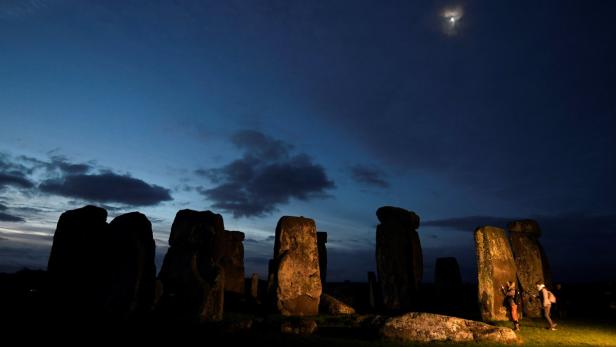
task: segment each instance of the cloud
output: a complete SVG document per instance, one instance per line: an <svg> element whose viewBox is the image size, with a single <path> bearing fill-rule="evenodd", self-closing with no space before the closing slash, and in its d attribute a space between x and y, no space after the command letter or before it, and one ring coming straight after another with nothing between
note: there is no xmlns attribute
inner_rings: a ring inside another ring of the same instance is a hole
<svg viewBox="0 0 616 347"><path fill-rule="evenodd" d="M464 217L450 218L421 222L420 227L438 227L455 230L473 232L477 227L487 225L506 228L507 224L516 219L514 218L485 216L468 216Z"/></svg>
<svg viewBox="0 0 616 347"><path fill-rule="evenodd" d="M92 170L93 166L89 164L83 163L72 163L67 160L64 156L60 156L56 155L51 157L51 161L46 165L49 171L57 170L64 174L84 174Z"/></svg>
<svg viewBox="0 0 616 347"><path fill-rule="evenodd" d="M579 234L583 232L587 237L600 235L604 235L616 237L616 215L596 215L578 212L576 213L563 213L552 215L537 215L529 217L538 222L542 230L557 233L561 235L568 234ZM426 221L421 223L421 227L438 227L452 230L473 232L478 226L489 225L504 228L511 222L522 218L488 216L467 216L463 217L458 217Z"/></svg>
<svg viewBox="0 0 616 347"><path fill-rule="evenodd" d="M21 217L17 216L7 213L8 207L2 204L0 204L0 221L9 222L25 222L25 219Z"/></svg>
<svg viewBox="0 0 616 347"><path fill-rule="evenodd" d="M0 152L0 189L10 186L27 189L31 188L35 185L27 176L32 173L32 168L31 168L5 153Z"/></svg>
<svg viewBox="0 0 616 347"><path fill-rule="evenodd" d="M234 217L243 217L264 216L277 210L277 206L288 203L292 198L300 200L308 200L327 196L326 191L335 187L334 182L329 179L323 167L314 163L308 155L302 153L294 155L289 154L292 146L281 141L273 139L261 133L254 131L242 131L233 135L231 140L238 148L244 151L242 158L236 160L222 167L206 170L198 170L197 173L207 178L217 186L210 188L201 187L197 189L202 195L213 202L213 207L232 213Z"/></svg>
<svg viewBox="0 0 616 347"><path fill-rule="evenodd" d="M16 171L12 171L10 172L0 172L0 189L1 189L7 186L13 186L23 188L31 188L35 185L21 173Z"/></svg>
<svg viewBox="0 0 616 347"><path fill-rule="evenodd" d="M384 172L376 167L360 165L359 164L351 167L351 171L352 177L356 182L365 185L372 186L380 188L389 188L389 183L385 179Z"/></svg>
<svg viewBox="0 0 616 347"><path fill-rule="evenodd" d="M616 261L613 256L612 248L616 240L616 214L599 215L586 213L560 213L552 215L538 215L529 217L538 222L542 230L540 241L547 255L555 278L559 280L571 281L604 280L610 280L609 276L616 270ZM469 216L463 217L442 219L429 221L422 223L422 227L440 227L445 229L472 232L477 226L490 225L506 228L508 223L517 218L486 216ZM460 259L460 266L471 268L474 261L473 254L469 253Z"/></svg>
<svg viewBox="0 0 616 347"><path fill-rule="evenodd" d="M49 6L49 1L45 0L3 0L0 4L0 18L20 18L31 15Z"/></svg>
<svg viewBox="0 0 616 347"><path fill-rule="evenodd" d="M69 175L59 179L52 179L44 181L39 185L39 189L43 192L90 201L99 202L111 202L142 206L155 205L161 202L172 200L169 190L160 186L148 184L142 180L126 175L120 175L110 172L106 172L99 174L85 174Z"/></svg>
<svg viewBox="0 0 616 347"><path fill-rule="evenodd" d="M117 203L132 206L146 206L155 205L161 202L172 200L170 190L160 186L148 183L127 174L123 175L102 168L93 161L85 162L75 162L53 151L48 153L48 159L40 159L22 155L16 157L0 151L0 189L9 186L28 189L37 188L39 193L58 195L98 203ZM20 217L10 215L5 213L4 220L12 220L17 221ZM108 206L110 210L121 210L127 206L115 207Z"/></svg>
<svg viewBox="0 0 616 347"><path fill-rule="evenodd" d="M7 222L26 222L24 221L26 220L21 217L12 215L4 212L0 212L0 221Z"/></svg>

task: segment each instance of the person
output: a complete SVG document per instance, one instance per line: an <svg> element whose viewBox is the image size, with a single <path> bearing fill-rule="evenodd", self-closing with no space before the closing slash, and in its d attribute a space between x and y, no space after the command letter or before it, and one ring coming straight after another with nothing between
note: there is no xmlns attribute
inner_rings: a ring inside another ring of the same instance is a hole
<svg viewBox="0 0 616 347"><path fill-rule="evenodd" d="M546 287L542 282L537 282L536 284L538 292L538 296L542 304L542 308L543 312L545 318L548 323L547 329L556 330L557 324L553 322L550 315L551 307L552 303L556 303L556 298Z"/></svg>
<svg viewBox="0 0 616 347"><path fill-rule="evenodd" d="M516 286L514 281L507 281L505 286L501 286L502 291L505 296L505 304L510 314L510 318L514 325L514 331L519 331L520 329L519 319L516 301L515 299L516 293Z"/></svg>

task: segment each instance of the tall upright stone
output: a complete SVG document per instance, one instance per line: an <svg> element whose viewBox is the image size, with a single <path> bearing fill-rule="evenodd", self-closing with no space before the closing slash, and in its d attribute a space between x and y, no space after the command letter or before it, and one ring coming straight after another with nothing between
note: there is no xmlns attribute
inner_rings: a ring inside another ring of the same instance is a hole
<svg viewBox="0 0 616 347"><path fill-rule="evenodd" d="M437 258L435 265L435 275L434 280L437 300L442 308L449 309L460 308L462 301L462 280L459 265L455 257L444 257L442 258Z"/></svg>
<svg viewBox="0 0 616 347"><path fill-rule="evenodd" d="M114 316L120 318L126 318L148 313L152 307L154 301L156 281L155 248L151 224L146 216L138 212L132 212L115 217L109 225L111 241L110 245L113 256L109 264L112 274L112 285L108 302L111 311Z"/></svg>
<svg viewBox="0 0 616 347"><path fill-rule="evenodd" d="M251 277L250 286L250 297L253 299L258 300L259 298L259 277L258 273L253 273Z"/></svg>
<svg viewBox="0 0 616 347"><path fill-rule="evenodd" d="M276 228L274 252L274 256L270 264L269 288L271 297L278 312L286 316L309 316L318 314L319 302L322 291L319 267L319 261L316 230L315 222L311 219L300 217L283 216L279 221Z"/></svg>
<svg viewBox="0 0 616 347"><path fill-rule="evenodd" d="M109 265L109 229L106 221L107 213L105 209L89 205L89 206L63 212L58 221L48 262L48 272L50 283L51 302L62 308L62 313L71 314L75 311L83 311L95 313L99 315L104 311L109 293L111 282L111 273Z"/></svg>
<svg viewBox="0 0 616 347"><path fill-rule="evenodd" d="M224 251L225 243L225 233L222 215L207 211L182 210L177 213L173 223L169 240L170 246L166 255L159 275L163 288L163 292L159 305L160 309L166 313L182 319L193 320L222 320L223 312L225 279L224 270L220 264Z"/></svg>
<svg viewBox="0 0 616 347"><path fill-rule="evenodd" d="M413 307L415 303L419 285L423 274L423 262L421 246L417 230L420 220L418 215L413 212L401 208L385 206L378 209L376 213L380 223L377 227L376 234L376 252L377 272L382 291L384 309L408 309Z"/></svg>
<svg viewBox="0 0 616 347"><path fill-rule="evenodd" d="M245 237L244 233L237 231L225 231L225 245L223 255L220 261L225 273L225 290L229 292L240 294L244 294L245 289L244 252L243 242Z"/></svg>
<svg viewBox="0 0 616 347"><path fill-rule="evenodd" d="M507 320L507 311L504 305L504 295L500 288L508 281L516 281L516 267L510 245L503 229L490 226L484 226L476 229L474 233L476 252L478 275L478 295L481 313L483 321L490 321Z"/></svg>
<svg viewBox="0 0 616 347"><path fill-rule="evenodd" d="M317 242L318 248L319 264L321 284L324 290L326 284L327 268L327 251L326 247L327 239L327 232L317 232Z"/></svg>
<svg viewBox="0 0 616 347"><path fill-rule="evenodd" d="M523 310L526 316L534 318L541 317L542 313L540 301L533 297L536 291L535 286L536 282L540 281L549 284L550 282L547 258L538 240L541 234L540 228L537 222L533 220L528 219L511 222L508 226L514 258L517 270L517 276L522 294L522 298Z"/></svg>
<svg viewBox="0 0 616 347"><path fill-rule="evenodd" d="M375 272L367 272L368 280L368 301L370 309L380 309L382 304L381 288L377 280Z"/></svg>

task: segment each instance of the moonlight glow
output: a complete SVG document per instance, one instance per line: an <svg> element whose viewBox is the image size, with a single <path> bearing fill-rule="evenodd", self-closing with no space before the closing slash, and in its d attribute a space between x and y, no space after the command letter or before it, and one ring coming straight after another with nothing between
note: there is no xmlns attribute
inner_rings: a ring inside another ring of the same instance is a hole
<svg viewBox="0 0 616 347"><path fill-rule="evenodd" d="M462 7L457 7L455 8L448 8L444 9L441 13L441 18L443 18L443 30L445 34L449 35L453 35L457 34L459 23L463 15Z"/></svg>

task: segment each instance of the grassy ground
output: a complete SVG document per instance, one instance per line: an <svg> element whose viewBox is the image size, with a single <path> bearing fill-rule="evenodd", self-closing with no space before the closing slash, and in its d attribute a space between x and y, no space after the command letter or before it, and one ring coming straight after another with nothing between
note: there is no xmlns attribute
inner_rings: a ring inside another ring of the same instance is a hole
<svg viewBox="0 0 616 347"><path fill-rule="evenodd" d="M525 319L523 323L522 329L519 333L523 341L522 346L616 346L616 322L593 322L571 321L559 321L556 332L545 329L546 323L542 320L533 320ZM365 336L361 330L345 328L345 322L339 322L334 318L326 319L320 318L319 323L319 331L316 335L303 337L299 336L285 336L275 335L252 337L254 342L264 342L271 346L338 346L369 347L436 346L473 346L477 347L488 346L495 346L495 344L485 343L460 343L446 342L442 343L414 344L386 340L371 336ZM509 328L508 321L498 324Z"/></svg>
<svg viewBox="0 0 616 347"><path fill-rule="evenodd" d="M526 319L522 321L523 326L519 334L524 341L524 346L616 346L616 321L595 322L573 321L558 321L557 331L552 331L545 329L546 325L545 320L532 320Z"/></svg>

